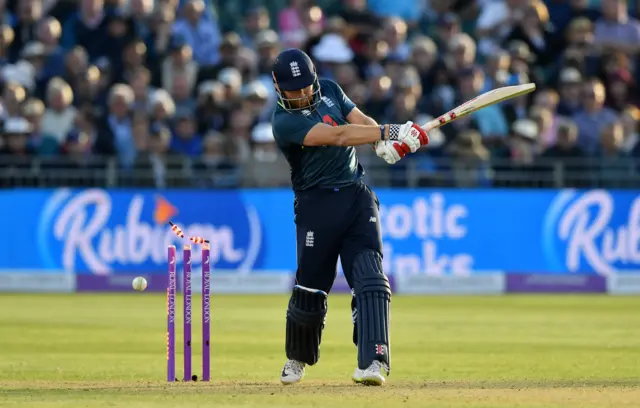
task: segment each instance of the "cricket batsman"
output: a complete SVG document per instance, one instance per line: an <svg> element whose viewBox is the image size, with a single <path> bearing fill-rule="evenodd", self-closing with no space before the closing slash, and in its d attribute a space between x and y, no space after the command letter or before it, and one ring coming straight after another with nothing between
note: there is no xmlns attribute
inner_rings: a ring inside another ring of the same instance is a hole
<svg viewBox="0 0 640 408"><path fill-rule="evenodd" d="M297 232L297 261L296 284L293 289L287 309L285 351L288 359L281 373L281 383L288 384L299 382L304 376L305 366L317 364L327 308L327 297L335 280L337 261L340 256L346 280L354 293L351 306L354 324L353 340L358 349L358 365L353 375L354 382L369 385L382 385L390 369L389 321L391 292L389 282L382 269L382 245L379 215L379 201L375 194L362 180L364 171L358 160L353 146L374 144L378 156L392 165L410 152L414 152L429 141L426 131L414 123L380 125L360 111L335 81L318 78L315 67L309 56L299 49L288 49L279 54L273 65L272 75L279 102L272 116L273 133L278 146L290 165L294 194L294 220Z"/></svg>

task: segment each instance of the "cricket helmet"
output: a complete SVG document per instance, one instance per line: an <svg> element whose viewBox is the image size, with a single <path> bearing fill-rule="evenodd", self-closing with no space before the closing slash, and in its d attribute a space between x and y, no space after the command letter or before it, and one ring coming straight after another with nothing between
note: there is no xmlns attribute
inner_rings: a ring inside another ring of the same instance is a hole
<svg viewBox="0 0 640 408"><path fill-rule="evenodd" d="M317 108L321 101L321 95L320 86L315 66L309 56L304 52L296 48L292 48L283 51L279 54L273 64L272 73L275 88L278 95L278 102L286 111L294 111L306 109L313 110ZM298 98L286 98L283 91L297 91L308 87L313 85L312 101L310 105L298 107L294 107L291 103L306 99L306 97Z"/></svg>

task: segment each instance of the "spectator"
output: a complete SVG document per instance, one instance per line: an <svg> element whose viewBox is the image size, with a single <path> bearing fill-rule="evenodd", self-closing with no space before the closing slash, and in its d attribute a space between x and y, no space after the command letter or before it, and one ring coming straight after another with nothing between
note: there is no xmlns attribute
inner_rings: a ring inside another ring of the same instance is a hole
<svg viewBox="0 0 640 408"><path fill-rule="evenodd" d="M77 46L79 46L86 50L90 59L93 60L103 55L109 54L109 50L112 48L109 42L109 29L108 25L109 21L105 12L103 0L80 0L79 10L66 21L63 25L61 45L67 50L70 50Z"/></svg>
<svg viewBox="0 0 640 408"><path fill-rule="evenodd" d="M4 90L2 95L3 107L3 113L5 118L20 117L22 110L22 105L26 99L26 91L18 82L9 81L4 84Z"/></svg>
<svg viewBox="0 0 640 408"><path fill-rule="evenodd" d="M256 41L259 33L270 28L270 17L268 11L264 6L250 8L245 14L243 28L241 36L241 41L244 46L252 49L256 49Z"/></svg>
<svg viewBox="0 0 640 408"><path fill-rule="evenodd" d="M625 176L631 174L633 170L632 164L627 153L623 151L624 134L623 125L619 122L613 122L601 128L599 143L598 149L596 153L597 163L595 170L595 181L597 186L608 188L624 187L625 183Z"/></svg>
<svg viewBox="0 0 640 408"><path fill-rule="evenodd" d="M205 5L203 0L187 0L181 8L182 14L177 20L173 28L173 34L182 37L186 43L190 46L193 51L193 58L198 64L205 65L212 65L217 63L219 59L218 49L221 41L219 29L216 20L207 18L204 14L205 10Z"/></svg>
<svg viewBox="0 0 640 408"><path fill-rule="evenodd" d="M134 93L130 86L123 84L116 84L110 90L108 98L108 110L105 116L98 126L104 131L98 133L98 138L95 145L95 150L102 155L116 156L121 166L126 169L131 168L135 159L136 154L135 143L133 138L131 117L132 115L132 109L135 99Z"/></svg>
<svg viewBox="0 0 640 408"><path fill-rule="evenodd" d="M45 107L42 101L35 99L30 99L26 101L23 110L23 116L29 123L31 127L31 132L29 140L30 149L38 155L43 156L53 155L59 153L59 143L54 136L42 131L42 123L45 112Z"/></svg>
<svg viewBox="0 0 640 408"><path fill-rule="evenodd" d="M72 105L74 97L72 89L66 81L59 77L55 77L49 82L46 91L46 110L42 122L42 131L52 136L61 144L72 129L74 120L77 112L74 106Z"/></svg>
<svg viewBox="0 0 640 408"><path fill-rule="evenodd" d="M42 17L42 4L40 0L22 0L17 3L17 18L13 26L13 29L16 34L9 48L10 61L16 61L20 55L22 48L29 42L36 40L37 30L37 23Z"/></svg>
<svg viewBox="0 0 640 408"><path fill-rule="evenodd" d="M204 137L203 144L203 152L202 156L196 159L193 164L193 171L195 178L200 185L208 187L236 187L239 182L239 169L233 162L228 159L226 152L226 139L224 135L215 131L211 131Z"/></svg>
<svg viewBox="0 0 640 408"><path fill-rule="evenodd" d="M396 17L392 17L392 18L385 20L383 27L385 38L389 48L387 56L392 58L396 58L403 61L409 57L410 49L408 42L407 44L408 27L403 19Z"/></svg>
<svg viewBox="0 0 640 408"><path fill-rule="evenodd" d="M479 49L480 53L485 55L496 51L499 45L514 27L521 21L524 16L523 9L526 3L524 0L496 0L483 3L476 25L475 35L479 40Z"/></svg>
<svg viewBox="0 0 640 408"><path fill-rule="evenodd" d="M488 182L489 176L489 164L490 152L482 145L482 137L479 132L473 130L469 130L460 133L456 139L447 147L447 153L453 159L452 164L452 176L454 185L460 187L477 187Z"/></svg>
<svg viewBox="0 0 640 408"><path fill-rule="evenodd" d="M187 81L190 91L194 90L198 77L198 63L192 59L192 48L180 37L173 37L169 46L170 55L165 60L162 67L160 87L167 89L173 89L175 78L180 75Z"/></svg>
<svg viewBox="0 0 640 408"><path fill-rule="evenodd" d="M278 17L278 30L285 48L301 48L310 36L318 32L320 27L322 27L323 15L319 7L312 6L308 0L288 0L288 7L280 11Z"/></svg>
<svg viewBox="0 0 640 408"><path fill-rule="evenodd" d="M48 17L39 22L37 32L37 40L44 45L46 58L44 66L44 77L48 79L58 76L64 76L64 50L60 47L59 42L62 32L61 24L54 17Z"/></svg>
<svg viewBox="0 0 640 408"><path fill-rule="evenodd" d="M581 110L572 117L579 129L579 142L590 155L597 150L602 129L617 120L617 115L612 111L604 106L605 89L601 81L595 80L591 80L582 85L582 91L580 96L583 102Z"/></svg>
<svg viewBox="0 0 640 408"><path fill-rule="evenodd" d="M602 10L602 18L597 21L595 27L595 44L600 51L619 51L629 56L636 56L640 51L640 22L633 18L629 17L627 10L627 5L625 0L601 0Z"/></svg>
<svg viewBox="0 0 640 408"><path fill-rule="evenodd" d="M0 28L0 64L4 65L10 61L10 54L9 50L14 39L14 31L10 26L6 25L2 25Z"/></svg>
<svg viewBox="0 0 640 408"><path fill-rule="evenodd" d="M630 105L625 108L621 116L621 123L623 127L623 131L624 135L622 145L622 150L628 153L631 153L636 145L640 142L640 110L637 106Z"/></svg>
<svg viewBox="0 0 640 408"><path fill-rule="evenodd" d="M176 109L174 101L170 94L165 89L156 89L150 96L148 108L151 121L159 125L166 125L173 119Z"/></svg>
<svg viewBox="0 0 640 408"><path fill-rule="evenodd" d="M546 66L555 61L555 56L561 48L562 44L558 43L559 35L549 23L549 13L544 3L540 0L534 0L522 9L523 14L517 25L514 26L503 42L505 44L515 40L524 42L532 52L536 59L541 65Z"/></svg>

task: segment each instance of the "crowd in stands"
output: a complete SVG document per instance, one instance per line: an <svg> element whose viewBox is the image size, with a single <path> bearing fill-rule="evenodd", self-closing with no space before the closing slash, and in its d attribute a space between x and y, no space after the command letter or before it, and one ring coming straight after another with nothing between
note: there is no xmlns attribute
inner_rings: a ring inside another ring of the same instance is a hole
<svg viewBox="0 0 640 408"><path fill-rule="evenodd" d="M334 79L364 112L381 123L426 122L476 95L496 87L535 82L538 90L526 97L489 107L430 133L431 145L389 168L367 145L357 149L364 166L379 166L397 186L407 185L407 169L417 170L422 185L556 185L560 173L563 185L625 187L640 177L640 29L638 0L363 0L325 1L149 0L0 0L0 64L2 137L0 141L0 185L16 185L6 180L37 168L39 181L61 170L99 175L92 181L100 185L108 157L114 159L119 184L156 186L191 185L218 187L287 185L288 168L274 141L269 120L276 102L270 66L281 49L298 46L312 56L321 77Z"/></svg>

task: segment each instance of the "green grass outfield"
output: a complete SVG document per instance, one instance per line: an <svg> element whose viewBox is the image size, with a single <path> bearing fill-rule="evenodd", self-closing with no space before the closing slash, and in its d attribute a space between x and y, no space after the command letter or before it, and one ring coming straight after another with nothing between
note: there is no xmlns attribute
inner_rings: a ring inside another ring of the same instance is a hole
<svg viewBox="0 0 640 408"><path fill-rule="evenodd" d="M356 386L349 381L356 362L356 350L351 341L352 330L348 296L331 295L320 363L308 370L304 383L284 388L278 381L284 360L284 324L287 296L212 296L212 383L167 384L165 355L166 299L161 294L133 293L118 295L0 295L0 406L75 407L378 407L582 407L640 407L640 297L574 296L421 297L394 297L392 305L392 374L383 388ZM200 375L200 297L194 297L194 371ZM177 374L182 376L182 359L178 355ZM177 350L182 350L181 333L177 333ZM180 307L177 328L182 328Z"/></svg>

